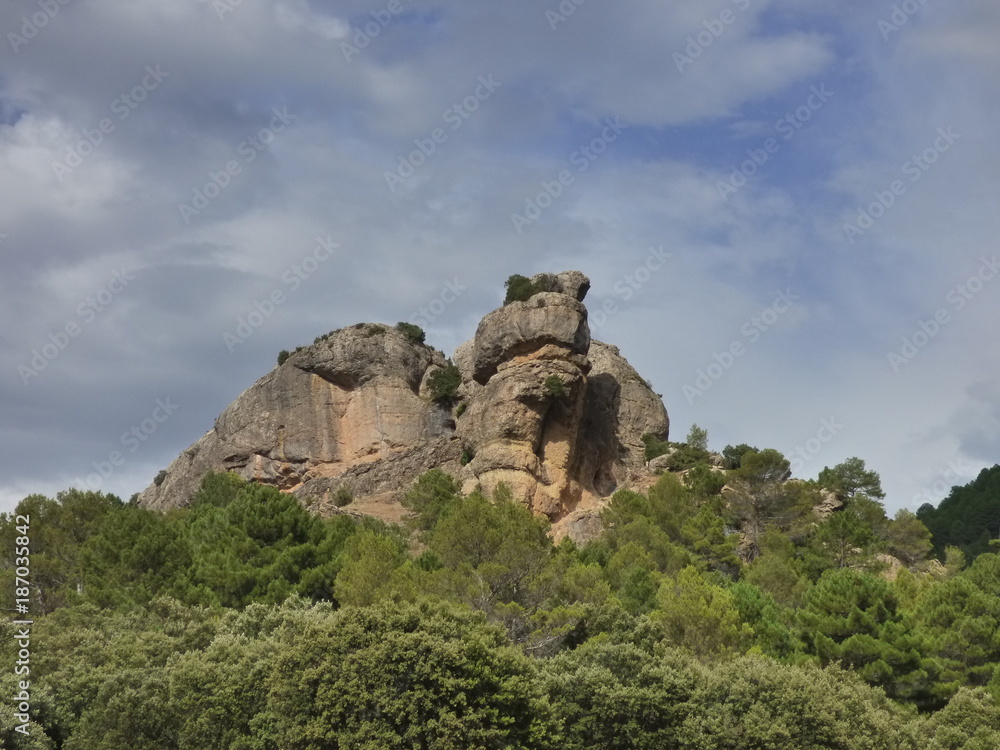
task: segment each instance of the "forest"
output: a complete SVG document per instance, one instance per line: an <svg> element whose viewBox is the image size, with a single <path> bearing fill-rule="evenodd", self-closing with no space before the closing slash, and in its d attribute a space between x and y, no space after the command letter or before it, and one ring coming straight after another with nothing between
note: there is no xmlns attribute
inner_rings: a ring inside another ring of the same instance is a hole
<svg viewBox="0 0 1000 750"><path fill-rule="evenodd" d="M405 527L343 513L322 519L288 494L226 474L208 474L191 505L162 514L96 491L66 490L53 499L33 494L0 519L0 601L12 612L26 516L30 521L31 654L27 672L15 673L18 649L13 618L0 624L0 747L78 750L216 748L251 750L434 748L685 749L995 750L1000 744L1000 560L994 545L1000 465L952 492L940 506L886 516L879 476L856 457L822 471L816 480L789 480L789 463L778 451L728 445L723 468L711 468L695 431L686 444L672 444L674 465L644 491L618 490L601 514L603 532L587 544L551 540L547 520L535 516L502 485L491 495L462 492L456 480L438 469L423 473L405 497L410 514ZM28 682L30 721L17 718L20 681ZM841 507L818 511L833 496Z"/></svg>

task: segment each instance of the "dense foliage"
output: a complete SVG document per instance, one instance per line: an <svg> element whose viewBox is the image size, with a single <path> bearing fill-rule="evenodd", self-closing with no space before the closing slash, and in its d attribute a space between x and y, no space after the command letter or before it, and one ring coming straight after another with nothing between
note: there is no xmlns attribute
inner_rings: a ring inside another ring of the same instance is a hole
<svg viewBox="0 0 1000 750"><path fill-rule="evenodd" d="M418 325L406 322L397 322L396 329L402 333L412 344L423 344L425 341L425 331Z"/></svg>
<svg viewBox="0 0 1000 750"><path fill-rule="evenodd" d="M462 382L461 375L458 367L449 361L445 366L434 370L428 378L427 382L433 401L449 404L455 400Z"/></svg>
<svg viewBox="0 0 1000 750"><path fill-rule="evenodd" d="M69 490L52 499L33 494L0 520L0 585L5 609L14 590L16 514L30 514L32 602L31 723L19 734L11 701L0 702L0 748L233 748L247 750L334 748L740 749L977 750L1000 747L1000 556L982 552L970 564L952 547L942 563L929 558L929 533L912 512L886 517L878 477L856 458L824 470L815 482L788 481L788 462L780 453L742 445L713 462L700 458L682 474L666 473L646 492L619 490L602 513L604 533L584 546L551 540L548 527L500 486L492 496L462 493L458 481L438 469L421 476L406 496L407 528L341 515L319 519L289 495L224 474L208 476L190 506L161 515L100 493ZM14 626L0 624L0 692L16 695ZM839 512L817 515L813 509L831 491L845 504ZM697 431L685 445L691 457L708 453ZM906 564L889 575L893 559Z"/></svg>
<svg viewBox="0 0 1000 750"><path fill-rule="evenodd" d="M509 277L505 283L506 295L505 293L504 305L517 301L526 301L535 294L545 291L544 286L535 283L529 278L519 274L514 274Z"/></svg>
<svg viewBox="0 0 1000 750"><path fill-rule="evenodd" d="M932 533L935 551L941 555L948 546L959 547L970 561L977 555L990 551L990 541L1000 537L1000 464L991 468L982 470L975 480L964 486L955 486L937 508L925 503L917 512L917 516Z"/></svg>

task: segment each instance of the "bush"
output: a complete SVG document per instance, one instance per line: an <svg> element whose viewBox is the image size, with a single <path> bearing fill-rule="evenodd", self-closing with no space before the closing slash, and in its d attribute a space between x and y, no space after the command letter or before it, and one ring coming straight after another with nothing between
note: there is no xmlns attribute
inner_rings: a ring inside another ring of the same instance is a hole
<svg viewBox="0 0 1000 750"><path fill-rule="evenodd" d="M396 323L396 329L402 333L412 344L423 344L425 341L425 332L421 327L411 323L403 322Z"/></svg>
<svg viewBox="0 0 1000 750"><path fill-rule="evenodd" d="M515 301L525 301L529 299L534 295L545 290L534 283L527 277L517 274L512 274L505 283L506 293L504 301L504 306Z"/></svg>
<svg viewBox="0 0 1000 750"><path fill-rule="evenodd" d="M344 507L354 501L353 494L347 486L341 485L334 493L332 497L332 501L336 507Z"/></svg>
<svg viewBox="0 0 1000 750"><path fill-rule="evenodd" d="M456 503L460 500L460 484L456 479L440 469L431 469L418 477L414 484L404 497L402 503L413 515L409 522L412 526L425 531L434 527L441 516ZM464 458L467 451L463 451Z"/></svg>
<svg viewBox="0 0 1000 750"><path fill-rule="evenodd" d="M467 409L467 405L464 401L458 404L458 405L455 411L455 416L460 417L464 414Z"/></svg>
<svg viewBox="0 0 1000 750"><path fill-rule="evenodd" d="M160 486L164 480L167 474L166 470L160 470L155 477L153 481L155 486Z"/></svg>
<svg viewBox="0 0 1000 750"><path fill-rule="evenodd" d="M667 468L672 471L684 471L692 468L700 464L706 464L709 460L710 456L709 451L694 447L686 443L668 444L675 449L667 460Z"/></svg>
<svg viewBox="0 0 1000 750"><path fill-rule="evenodd" d="M644 456L647 462L666 453L669 449L671 444L667 441L661 439L655 435L648 433L642 436L642 440L645 446Z"/></svg>
<svg viewBox="0 0 1000 750"><path fill-rule="evenodd" d="M557 399L565 398L568 394L566 387L562 380L557 375L553 374L546 378L543 385L546 393L550 398Z"/></svg>
<svg viewBox="0 0 1000 750"><path fill-rule="evenodd" d="M388 329L386 326L379 324L370 324L365 326L364 331L364 337L368 338L369 337L384 335Z"/></svg>
<svg viewBox="0 0 1000 750"><path fill-rule="evenodd" d="M283 365L285 361L289 358L290 354L287 350L281 350L277 357L277 365L279 366Z"/></svg>
<svg viewBox="0 0 1000 750"><path fill-rule="evenodd" d="M461 383L461 375L458 367L450 362L445 366L434 371L427 380L433 401L441 403L449 403L455 399Z"/></svg>

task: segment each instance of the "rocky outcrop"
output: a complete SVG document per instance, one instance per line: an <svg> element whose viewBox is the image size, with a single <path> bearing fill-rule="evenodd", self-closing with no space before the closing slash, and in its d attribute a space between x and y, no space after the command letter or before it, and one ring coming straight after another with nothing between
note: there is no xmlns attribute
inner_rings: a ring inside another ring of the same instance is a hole
<svg viewBox="0 0 1000 750"><path fill-rule="evenodd" d="M551 292L542 292L523 302L513 302L490 313L480 322L473 342L471 354L471 374L476 383L485 384L496 373L501 365L508 363L520 356L540 352L548 359L563 359L583 365L590 345L590 336L585 306L567 295Z"/></svg>
<svg viewBox="0 0 1000 750"><path fill-rule="evenodd" d="M467 491L480 486L488 493L502 482L532 509L557 521L577 510L590 509L567 527L579 536L595 522L595 502L645 475L643 433L666 439L670 423L661 400L613 346L591 340L583 299L590 284L585 275L574 271L533 277L536 288L546 289L523 302L513 302L484 316L473 339L459 347L453 356L462 378L456 409L434 402L428 384L433 372L449 364L443 354L383 325L363 324L339 330L292 354L286 361L243 393L218 419L213 429L171 464L163 477L140 494L140 504L155 509L186 504L208 471L232 470L253 481L274 484L324 512L370 512L395 519L399 500L419 473L438 467L461 479ZM355 500L343 511L333 508L347 493Z"/></svg>
<svg viewBox="0 0 1000 750"><path fill-rule="evenodd" d="M588 277L579 271L566 271L556 274L537 274L531 278L532 284L539 290L563 294L582 302L590 288L590 281Z"/></svg>
<svg viewBox="0 0 1000 750"><path fill-rule="evenodd" d="M838 511L844 507L844 503L835 492L824 488L819 489L820 502L814 506L813 511L820 521L826 521L834 512Z"/></svg>
<svg viewBox="0 0 1000 750"><path fill-rule="evenodd" d="M666 437L669 425L664 405L615 348L590 339L586 309L576 297L559 292L542 292L523 302L514 302L489 314L481 321L474 339L455 354L461 370L482 388L471 387L468 411L458 422L458 436L474 455L467 468L469 486L481 485L489 492L502 481L537 511L557 520L575 508L586 498L610 495L619 485L644 471L642 435L647 432ZM590 283L579 277L555 276L562 288L582 296Z"/></svg>
<svg viewBox="0 0 1000 750"><path fill-rule="evenodd" d="M248 480L275 485L284 490L296 490L316 478L339 476L352 468L377 463L413 447L453 433L454 424L449 412L418 393L427 373L446 364L445 356L429 347L413 343L394 328L365 324L339 330L295 354L244 392L218 418L213 429L183 453L168 468L160 483L151 485L138 498L144 507L167 508L185 504L197 490L203 475L210 471L235 471Z"/></svg>

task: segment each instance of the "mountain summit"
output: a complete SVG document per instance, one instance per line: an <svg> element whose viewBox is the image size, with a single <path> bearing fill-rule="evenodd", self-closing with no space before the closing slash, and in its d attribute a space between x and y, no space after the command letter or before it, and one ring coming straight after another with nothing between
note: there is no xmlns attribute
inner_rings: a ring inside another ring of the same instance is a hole
<svg viewBox="0 0 1000 750"><path fill-rule="evenodd" d="M670 421L661 400L614 347L591 339L583 302L590 280L578 271L524 278L518 297L483 317L473 338L455 350L453 363L422 341L424 333L414 326L365 323L339 329L282 358L283 362L240 395L218 418L212 430L183 452L138 498L142 506L162 510L187 504L209 471L234 471L249 480L277 486L325 512L349 503L348 509L392 519L403 515L400 499L419 474L436 467L458 478L468 491L480 484L488 493L503 481L518 499L555 522L645 474L642 435L651 434L666 440Z"/></svg>

